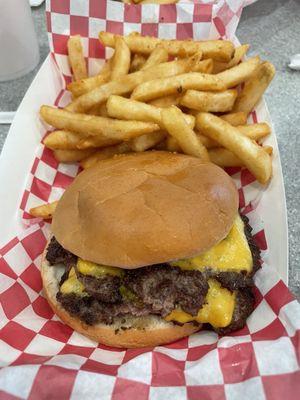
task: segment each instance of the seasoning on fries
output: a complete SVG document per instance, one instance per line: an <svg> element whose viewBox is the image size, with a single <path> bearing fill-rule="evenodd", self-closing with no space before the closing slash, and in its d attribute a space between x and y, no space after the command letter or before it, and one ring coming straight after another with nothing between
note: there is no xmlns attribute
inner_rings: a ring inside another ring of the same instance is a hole
<svg viewBox="0 0 300 400"><path fill-rule="evenodd" d="M209 40L205 41L181 40L166 40L148 36L141 36L139 33L131 35L125 36L124 39L133 53L150 54L158 44L160 44L167 49L168 53L172 56L180 56L183 52L187 55L192 55L199 51L203 52L203 58L211 58L220 61L228 62L232 58L234 51L234 47L231 41L225 40ZM111 47L115 48L117 35L107 32L99 32L99 41L105 46Z"/></svg>
<svg viewBox="0 0 300 400"><path fill-rule="evenodd" d="M243 60L249 48L248 43L235 48L230 41L214 40L203 41L181 40L165 40L133 33L127 36L116 35L108 32L99 32L100 43L115 49L113 56L103 64L97 75L88 78L79 35L68 41L69 56L74 78L67 88L72 94L73 100L64 110L42 105L40 114L44 121L56 129L44 138L44 145L54 151L55 158L61 162L80 162L82 168L88 168L101 160L125 153L158 150L186 153L224 167L236 166L249 168L259 182L265 184L270 180L272 172L272 147L260 145L270 132L270 126L264 122L247 124L247 116L259 101L275 74L274 66L267 61L262 62L258 56ZM38 208L31 214L50 215ZM162 3L168 0L155 0ZM154 1L142 0L143 3Z"/></svg>
<svg viewBox="0 0 300 400"><path fill-rule="evenodd" d="M220 91L225 90L225 86L221 79L220 79L215 75L193 72L179 75L172 77L161 78L145 82L136 87L132 93L131 98L142 101L148 101L165 95L180 94L189 89L213 91Z"/></svg>

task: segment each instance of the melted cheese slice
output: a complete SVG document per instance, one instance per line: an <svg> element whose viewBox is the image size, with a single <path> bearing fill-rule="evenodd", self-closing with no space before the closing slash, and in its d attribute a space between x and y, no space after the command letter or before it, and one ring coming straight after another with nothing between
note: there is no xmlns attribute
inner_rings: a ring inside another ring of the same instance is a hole
<svg viewBox="0 0 300 400"><path fill-rule="evenodd" d="M251 251L249 247L247 239L244 232L244 224L239 215L227 237L220 242L208 251L192 258L177 261L170 264L173 266L177 266L183 269L190 269L203 270L208 267L216 270L225 271L236 271L234 272L244 271L251 272L253 264Z"/></svg>
<svg viewBox="0 0 300 400"><path fill-rule="evenodd" d="M84 296L87 295L87 294L83 285L78 279L74 268L71 268L71 269L68 275L68 279L64 281L60 288L60 292L64 294L69 294L73 293L80 296Z"/></svg>
<svg viewBox="0 0 300 400"><path fill-rule="evenodd" d="M227 289L221 287L220 283L215 280L212 279L208 280L209 288L205 301L206 304L199 310L198 315L194 317L180 309L173 310L169 315L164 318L168 321L176 321L180 323L184 323L194 321L201 323L208 323L217 328L225 327L229 325L231 321L235 305L235 300L236 294L231 292Z"/></svg>
<svg viewBox="0 0 300 400"><path fill-rule="evenodd" d="M107 274L109 275L118 276L122 276L124 273L122 269L115 267L102 265L87 261L79 258L77 262L77 268L79 272L85 275L88 275L96 277L100 277Z"/></svg>

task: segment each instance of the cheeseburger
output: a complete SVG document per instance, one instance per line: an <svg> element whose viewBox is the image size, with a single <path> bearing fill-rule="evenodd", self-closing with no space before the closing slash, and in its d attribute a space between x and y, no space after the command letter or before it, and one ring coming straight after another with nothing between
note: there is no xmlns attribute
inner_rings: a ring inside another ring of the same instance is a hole
<svg viewBox="0 0 300 400"><path fill-rule="evenodd" d="M79 332L106 345L121 347L138 347L164 344L192 334L203 327L212 329L221 334L226 334L242 328L253 309L253 275L260 265L259 251L252 238L248 219L239 214L237 189L229 176L220 167L189 156L162 152L148 152L117 157L103 161L79 174L65 192L58 204L52 220L52 237L45 251L42 264L42 278L46 296L55 313L67 324Z"/></svg>

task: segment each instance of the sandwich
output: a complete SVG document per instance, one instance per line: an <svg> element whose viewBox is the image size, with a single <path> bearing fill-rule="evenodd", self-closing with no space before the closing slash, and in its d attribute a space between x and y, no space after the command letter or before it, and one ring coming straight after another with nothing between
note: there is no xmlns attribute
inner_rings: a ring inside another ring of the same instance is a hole
<svg viewBox="0 0 300 400"><path fill-rule="evenodd" d="M212 329L222 335L241 329L253 310L254 302L252 291L254 274L260 266L260 252L252 237L248 219L239 213L239 199L238 192L231 178L219 167L193 157L160 151L150 151L144 153L123 155L99 162L94 166L80 173L65 191L56 208L52 222L52 236L47 245L42 260L42 277L45 295L54 312L69 326L92 339L109 346L131 348L165 344L190 335L201 329Z"/></svg>

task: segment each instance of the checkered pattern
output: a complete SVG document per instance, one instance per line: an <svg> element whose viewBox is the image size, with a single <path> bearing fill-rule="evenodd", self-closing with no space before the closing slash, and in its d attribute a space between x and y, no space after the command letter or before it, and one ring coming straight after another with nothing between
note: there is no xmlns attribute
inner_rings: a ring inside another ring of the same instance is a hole
<svg viewBox="0 0 300 400"><path fill-rule="evenodd" d="M63 399L95 398L119 400L135 398L140 399L220 399L233 400L241 398L250 399L283 399L290 400L299 398L300 388L300 307L273 269L265 262L263 267L256 275L256 309L248 321L246 327L228 337L219 338L216 333L204 331L166 346L160 346L153 349L120 350L99 345L80 335L60 322L53 313L43 295L39 267L40 256L45 246L49 228L46 224L30 219L28 212L29 208L42 202L57 200L79 171L77 166L67 166L56 162L51 151L39 145L21 205L23 217L33 225L0 250L0 400L25 398L32 399L56 398ZM82 2L71 0L47 0L47 23L52 54L67 83L71 79L66 57L66 44L69 34L80 33L83 37L84 48L90 73L96 72L102 59L108 55L98 42L97 36L99 29L120 33L129 33L133 30L152 35L174 38L192 37L196 39L233 37L241 11L243 0L211 1L161 6L155 5L133 6L107 0L89 0ZM263 259L267 251L267 245L260 219L255 210L262 194L253 177L247 170L232 168L227 171L234 179L238 187L241 207L249 217L254 230L254 238L261 248ZM63 86L54 105L63 107L70 100ZM249 118L256 122L261 120L262 111L260 106Z"/></svg>
<svg viewBox="0 0 300 400"><path fill-rule="evenodd" d="M56 60L62 73L67 77L71 76L67 58L67 42L69 35L80 34L83 39L84 50L90 72L96 72L99 60L105 58L107 50L99 44L98 35L100 29L120 34L128 34L134 30L145 35L183 39L189 38L200 39L206 38L233 37L243 8L243 0L200 1L196 3L192 2L180 2L176 4L163 5L151 4L133 6L119 2L108 0L88 0L79 5L77 0L65 0L63 1L47 1L47 26L49 34L50 49L55 55Z"/></svg>
<svg viewBox="0 0 300 400"><path fill-rule="evenodd" d="M143 400L158 400L166 398L185 399L215 399L234 400L239 398L273 400L284 398L290 400L299 398L300 388L300 306L271 267L266 264L256 275L256 308L243 329L227 337L220 337L212 331L203 331L169 345L145 349L122 350L99 345L78 334L58 320L43 296L39 265L49 228L43 223L30 227L0 250L0 399L28 398L32 400L49 398L62 399L96 398L119 400L135 398ZM265 252L265 237L255 211L250 211L248 215L254 230L254 236Z"/></svg>

